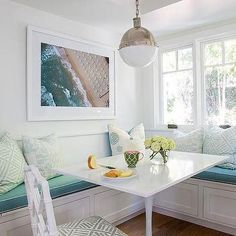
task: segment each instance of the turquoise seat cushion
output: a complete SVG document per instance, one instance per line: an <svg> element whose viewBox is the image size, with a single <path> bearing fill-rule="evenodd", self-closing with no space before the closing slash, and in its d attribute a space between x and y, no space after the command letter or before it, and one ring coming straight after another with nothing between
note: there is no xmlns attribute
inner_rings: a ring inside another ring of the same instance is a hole
<svg viewBox="0 0 236 236"><path fill-rule="evenodd" d="M63 176L63 175L51 179L48 181L49 183L50 190L51 196L53 199L73 193L78 192L92 188L98 186L96 185L88 182L82 181L76 178L68 176ZM10 191L2 195L0 195L0 213L2 213L6 212L27 206L27 198L24 184L22 184Z"/></svg>
<svg viewBox="0 0 236 236"><path fill-rule="evenodd" d="M205 180L210 181L218 182L223 183L236 185L236 170L225 169L218 167L213 167L208 170L194 176L193 178Z"/></svg>

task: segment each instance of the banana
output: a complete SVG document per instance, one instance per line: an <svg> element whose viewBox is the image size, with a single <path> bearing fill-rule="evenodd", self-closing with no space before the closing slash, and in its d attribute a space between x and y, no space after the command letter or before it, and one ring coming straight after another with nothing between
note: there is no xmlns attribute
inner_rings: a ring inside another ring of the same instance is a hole
<svg viewBox="0 0 236 236"><path fill-rule="evenodd" d="M126 170L121 172L119 177L128 177L132 175L133 173L133 171L129 169L130 170Z"/></svg>

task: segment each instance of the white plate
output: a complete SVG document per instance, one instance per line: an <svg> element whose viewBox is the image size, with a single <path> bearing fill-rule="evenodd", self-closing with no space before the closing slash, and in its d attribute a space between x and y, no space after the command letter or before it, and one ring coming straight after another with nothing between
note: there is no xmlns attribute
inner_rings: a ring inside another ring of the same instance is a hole
<svg viewBox="0 0 236 236"><path fill-rule="evenodd" d="M103 172L102 175L103 179L111 181L114 181L127 180L134 178L137 176L137 171L136 170L132 170L133 172L133 174L131 176L127 177L118 177L114 178L105 176L103 175L108 172L110 171Z"/></svg>

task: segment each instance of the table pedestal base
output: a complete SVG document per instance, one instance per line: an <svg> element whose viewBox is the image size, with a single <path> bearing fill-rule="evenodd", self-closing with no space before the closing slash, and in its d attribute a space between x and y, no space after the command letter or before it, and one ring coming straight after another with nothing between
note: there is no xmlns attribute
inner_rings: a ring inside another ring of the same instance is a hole
<svg viewBox="0 0 236 236"><path fill-rule="evenodd" d="M153 196L145 198L145 204L146 220L146 236L152 236L152 216L153 200Z"/></svg>

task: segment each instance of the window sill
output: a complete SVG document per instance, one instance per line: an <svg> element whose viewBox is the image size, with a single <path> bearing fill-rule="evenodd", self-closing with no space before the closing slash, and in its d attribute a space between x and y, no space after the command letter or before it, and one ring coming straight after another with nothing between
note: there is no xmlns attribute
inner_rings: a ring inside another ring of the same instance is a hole
<svg viewBox="0 0 236 236"><path fill-rule="evenodd" d="M145 131L149 132L153 132L162 131L172 133L178 130L179 131L187 132L191 132L193 130L198 128L192 125L179 125L177 129L171 129L166 126L168 125L157 125L157 127L153 128L146 129Z"/></svg>

